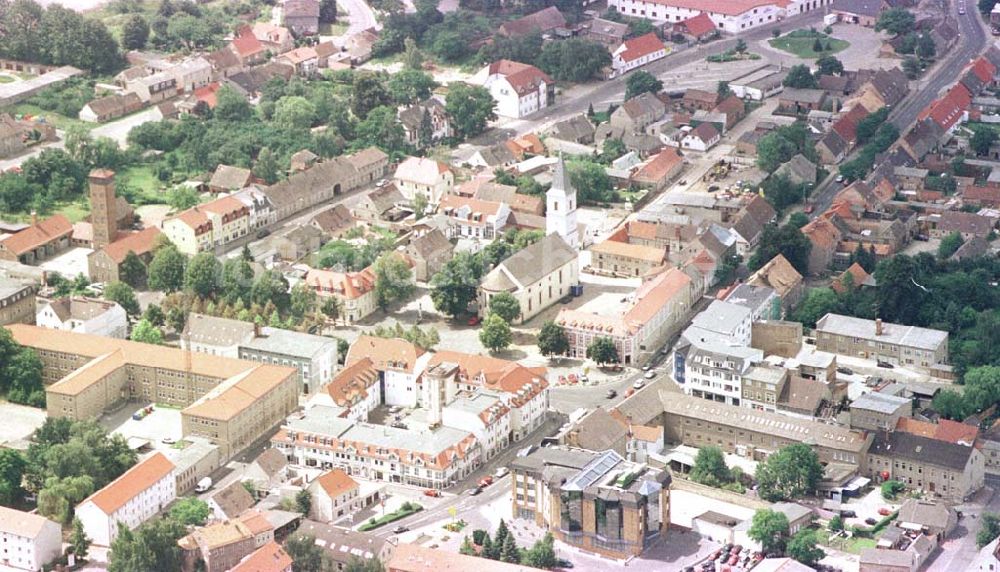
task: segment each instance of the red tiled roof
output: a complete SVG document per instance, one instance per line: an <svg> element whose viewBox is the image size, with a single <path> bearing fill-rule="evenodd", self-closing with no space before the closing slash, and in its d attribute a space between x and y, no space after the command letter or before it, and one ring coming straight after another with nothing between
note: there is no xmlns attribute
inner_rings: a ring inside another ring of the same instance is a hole
<svg viewBox="0 0 1000 572"><path fill-rule="evenodd" d="M334 469L318 477L315 482L324 490L331 499L335 499L359 486L357 482L341 469Z"/></svg>
<svg viewBox="0 0 1000 572"><path fill-rule="evenodd" d="M842 293L847 290L844 280L848 274L852 277L852 283L856 288L865 283L871 276L856 262L855 262L836 279L831 285L832 289L838 293Z"/></svg>
<svg viewBox="0 0 1000 572"><path fill-rule="evenodd" d="M840 232L832 222L826 218L818 217L811 221L801 229L802 233L808 238L815 248L820 248L826 251L831 252L835 251L837 244L840 239Z"/></svg>
<svg viewBox="0 0 1000 572"><path fill-rule="evenodd" d="M217 106L217 93L221 86L219 82L213 82L198 88L193 92L194 97L199 101L205 102L211 110Z"/></svg>
<svg viewBox="0 0 1000 572"><path fill-rule="evenodd" d="M655 183L660 181L674 171L677 166L683 162L683 158L678 153L676 149L672 147L667 147L648 162L635 173L634 179L641 182Z"/></svg>
<svg viewBox="0 0 1000 572"><path fill-rule="evenodd" d="M968 91L962 84L958 83L949 90L946 95L934 101L918 115L918 122L928 117L947 132L961 117L964 111L968 109L971 102L971 96Z"/></svg>
<svg viewBox="0 0 1000 572"><path fill-rule="evenodd" d="M140 462L103 488L84 500L81 504L91 501L106 515L110 515L123 506L130 500L171 474L175 468L174 464L161 453L156 453Z"/></svg>
<svg viewBox="0 0 1000 572"><path fill-rule="evenodd" d="M941 441L957 444L961 443L970 445L975 442L979 432L978 427L944 419L940 419L937 424L918 420L912 418L902 417L897 422L896 430Z"/></svg>
<svg viewBox="0 0 1000 572"><path fill-rule="evenodd" d="M997 205L1000 204L1000 188L975 186L973 185L965 188L962 194L963 200L969 203Z"/></svg>
<svg viewBox="0 0 1000 572"><path fill-rule="evenodd" d="M720 134L713 124L705 122L700 124L691 131L690 135L697 138L706 143L710 142L714 138Z"/></svg>
<svg viewBox="0 0 1000 572"><path fill-rule="evenodd" d="M263 52L265 48L258 38L253 33L252 28L248 26L244 26L238 31L236 36L231 42L231 46L240 56L247 57Z"/></svg>
<svg viewBox="0 0 1000 572"><path fill-rule="evenodd" d="M274 541L270 541L247 557L231 569L231 572L282 572L292 569L293 560L281 546Z"/></svg>
<svg viewBox="0 0 1000 572"><path fill-rule="evenodd" d="M991 82L998 69L988 60L984 57L981 56L972 63L969 68L983 83L987 83Z"/></svg>
<svg viewBox="0 0 1000 572"><path fill-rule="evenodd" d="M390 364L399 369L414 371L416 360L426 352L414 344L398 338L381 338L372 336L362 335L350 346L345 362L349 366L356 361L368 358L373 362L377 368L383 368Z"/></svg>
<svg viewBox="0 0 1000 572"><path fill-rule="evenodd" d="M152 251L156 244L158 237L162 234L159 228L155 227L149 227L138 232L127 234L116 240L104 248L104 252L114 261L119 264L122 263L129 252L133 252L137 255L141 255Z"/></svg>
<svg viewBox="0 0 1000 572"><path fill-rule="evenodd" d="M683 28L691 35L697 38L716 30L716 26L709 16L704 11L695 16L674 25L675 29L679 28Z"/></svg>
<svg viewBox="0 0 1000 572"><path fill-rule="evenodd" d="M627 62L632 61L656 52L665 49L663 42L657 37L655 33L651 32L647 34L627 40L623 44L624 49L619 55L623 61Z"/></svg>
<svg viewBox="0 0 1000 572"><path fill-rule="evenodd" d="M52 242L60 238L70 236L73 231L73 226L63 214L56 214L6 238L0 241L0 249L6 250L18 256L39 247Z"/></svg>
<svg viewBox="0 0 1000 572"><path fill-rule="evenodd" d="M654 4L691 10L699 10L705 12L733 16L737 16L765 6L773 5L784 8L791 2L787 0L727 0L723 1L717 0L649 0Z"/></svg>

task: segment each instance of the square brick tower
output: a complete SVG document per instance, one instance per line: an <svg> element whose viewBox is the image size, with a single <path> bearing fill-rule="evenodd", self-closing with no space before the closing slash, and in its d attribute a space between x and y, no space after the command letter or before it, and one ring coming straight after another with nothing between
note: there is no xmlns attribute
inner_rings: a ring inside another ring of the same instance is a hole
<svg viewBox="0 0 1000 572"><path fill-rule="evenodd" d="M93 232L93 249L99 250L107 246L116 239L117 231L116 200L114 178L114 171L103 169L94 169L89 176L91 211L91 221Z"/></svg>

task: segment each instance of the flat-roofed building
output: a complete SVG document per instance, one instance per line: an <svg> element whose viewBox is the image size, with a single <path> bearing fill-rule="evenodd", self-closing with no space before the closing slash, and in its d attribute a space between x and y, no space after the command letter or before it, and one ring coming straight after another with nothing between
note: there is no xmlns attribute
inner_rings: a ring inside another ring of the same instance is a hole
<svg viewBox="0 0 1000 572"><path fill-rule="evenodd" d="M77 505L75 513L82 523L85 532L96 546L109 546L117 538L120 524L132 530L156 515L170 504L177 497L173 474L175 467L162 453L156 453L138 463L116 479Z"/></svg>
<svg viewBox="0 0 1000 572"><path fill-rule="evenodd" d="M62 554L62 537L60 525L39 515L0 506L0 550L2 554L0 561L4 566L16 570L38 571Z"/></svg>
<svg viewBox="0 0 1000 572"><path fill-rule="evenodd" d="M876 392L870 392L859 397L850 404L850 424L852 428L874 431L889 431L895 429L901 417L910 417L912 413L912 401L908 398Z"/></svg>
<svg viewBox="0 0 1000 572"><path fill-rule="evenodd" d="M622 558L638 555L651 544L666 535L669 524L670 476L668 472L629 462L616 452L609 450L601 452L563 447L543 447L513 461L510 466L513 477L512 508L515 517L527 519L552 531L556 538L570 545L609 557Z"/></svg>
<svg viewBox="0 0 1000 572"><path fill-rule="evenodd" d="M866 358L924 371L933 370L948 362L948 332L914 326L909 326L846 316L830 313L820 319L815 327L817 349L843 356Z"/></svg>

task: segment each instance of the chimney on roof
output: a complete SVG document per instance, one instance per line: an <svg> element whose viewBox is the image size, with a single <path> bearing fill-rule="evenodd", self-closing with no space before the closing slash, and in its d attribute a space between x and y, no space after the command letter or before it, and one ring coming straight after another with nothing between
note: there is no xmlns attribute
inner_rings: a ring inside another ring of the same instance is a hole
<svg viewBox="0 0 1000 572"><path fill-rule="evenodd" d="M261 331L259 322L253 321L253 335L255 339L260 337L261 335Z"/></svg>
<svg viewBox="0 0 1000 572"><path fill-rule="evenodd" d="M881 319L882 318L876 318L875 323L875 336L879 336L883 335L883 323Z"/></svg>
<svg viewBox="0 0 1000 572"><path fill-rule="evenodd" d="M31 225L33 226L37 225L38 220L37 219L37 212L33 209L30 214L31 218Z"/></svg>

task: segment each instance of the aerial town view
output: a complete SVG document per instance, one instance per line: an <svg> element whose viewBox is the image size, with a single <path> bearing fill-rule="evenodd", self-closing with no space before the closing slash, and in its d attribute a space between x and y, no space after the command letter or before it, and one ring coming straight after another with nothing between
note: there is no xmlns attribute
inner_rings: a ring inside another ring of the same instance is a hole
<svg viewBox="0 0 1000 572"><path fill-rule="evenodd" d="M1000 572L1000 0L0 0L0 572L607 572Z"/></svg>

